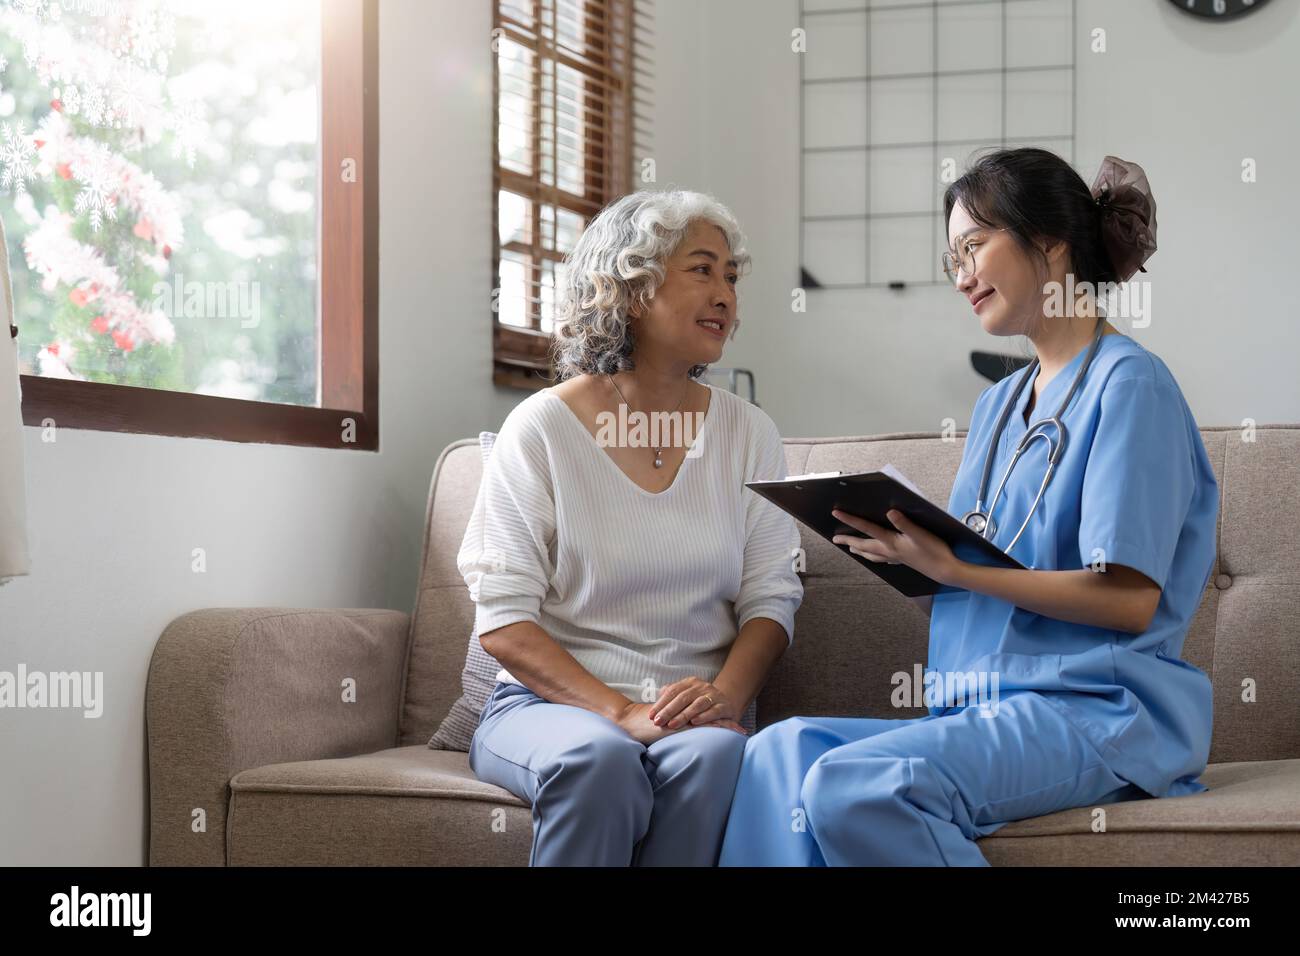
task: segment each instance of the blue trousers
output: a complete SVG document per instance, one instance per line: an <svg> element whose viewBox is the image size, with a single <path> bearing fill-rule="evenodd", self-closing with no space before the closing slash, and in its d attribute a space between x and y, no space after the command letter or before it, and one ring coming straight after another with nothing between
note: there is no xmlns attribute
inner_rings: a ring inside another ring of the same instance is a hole
<svg viewBox="0 0 1300 956"><path fill-rule="evenodd" d="M716 862L747 737L724 727L691 727L644 746L611 720L580 707L548 702L521 685L498 682L482 711L469 753L470 766L480 779L504 788L532 805L533 836L530 865L645 866L714 866Z"/></svg>
<svg viewBox="0 0 1300 956"><path fill-rule="evenodd" d="M975 841L1012 821L1074 807L1104 804L1150 796L1111 771L1088 739L1045 697L1032 691L1003 696L983 717L978 704L911 719L795 717L767 726L748 740L718 865L772 866L988 866Z"/></svg>

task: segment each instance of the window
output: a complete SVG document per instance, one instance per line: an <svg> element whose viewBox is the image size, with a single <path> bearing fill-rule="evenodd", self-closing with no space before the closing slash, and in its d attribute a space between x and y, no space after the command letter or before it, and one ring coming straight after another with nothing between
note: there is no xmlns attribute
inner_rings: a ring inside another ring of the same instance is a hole
<svg viewBox="0 0 1300 956"><path fill-rule="evenodd" d="M564 259L589 221L609 202L640 186L640 158L649 154L648 116L649 24L644 0L498 0L494 32L495 70L494 274L497 280L492 299L494 383L521 388L544 388L553 377L550 352L558 289L563 282Z"/></svg>
<svg viewBox="0 0 1300 956"><path fill-rule="evenodd" d="M0 0L0 188L13 282L25 424L377 450L377 0L19 0Z"/></svg>

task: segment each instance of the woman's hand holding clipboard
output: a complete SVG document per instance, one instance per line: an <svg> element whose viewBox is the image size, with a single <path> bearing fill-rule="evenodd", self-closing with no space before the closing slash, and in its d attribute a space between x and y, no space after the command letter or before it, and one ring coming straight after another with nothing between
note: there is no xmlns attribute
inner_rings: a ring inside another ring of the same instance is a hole
<svg viewBox="0 0 1300 956"><path fill-rule="evenodd" d="M778 481L748 481L745 486L776 504L905 595L911 597L957 590L904 563L893 564L863 556L835 538L872 534L864 522L877 526L882 535L901 532L908 524L943 543L959 561L1021 569L1022 565L940 507L925 498L892 467L878 471L846 474L835 472L796 476ZM920 566L938 568L943 557L940 549L922 533L901 552L883 542L868 551L900 557L904 553L912 556ZM903 528L890 519L890 512L901 514ZM836 516L837 511L844 514L844 520Z"/></svg>

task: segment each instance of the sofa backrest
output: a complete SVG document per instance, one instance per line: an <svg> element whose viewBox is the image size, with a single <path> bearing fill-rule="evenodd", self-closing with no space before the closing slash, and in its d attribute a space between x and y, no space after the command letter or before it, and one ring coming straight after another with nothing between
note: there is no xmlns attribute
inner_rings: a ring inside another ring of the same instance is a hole
<svg viewBox="0 0 1300 956"><path fill-rule="evenodd" d="M1300 426L1258 426L1251 434L1229 426L1200 430L1221 490L1217 563L1185 643L1183 657L1210 675L1214 690L1213 762L1300 757ZM795 641L774 670L758 701L759 726L797 714L908 717L925 711L891 706L895 672L911 673L926 661L929 626L915 605L829 543L801 527L806 558L804 599L796 619ZM473 606L455 560L482 475L477 439L465 439L448 446L439 458L430 487L419 589L413 617L400 744L425 743L461 692L460 677L473 620ZM948 439L933 433L785 440L788 473L868 471L892 463L910 477L932 501L946 505L966 436L960 432Z"/></svg>

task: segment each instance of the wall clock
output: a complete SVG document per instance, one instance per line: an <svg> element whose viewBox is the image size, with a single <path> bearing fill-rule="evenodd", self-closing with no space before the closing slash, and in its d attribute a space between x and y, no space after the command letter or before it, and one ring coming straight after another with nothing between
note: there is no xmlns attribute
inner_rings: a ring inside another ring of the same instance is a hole
<svg viewBox="0 0 1300 956"><path fill-rule="evenodd" d="M1168 0L1176 7L1186 13L1212 21L1230 19L1256 10L1264 6L1267 0Z"/></svg>

